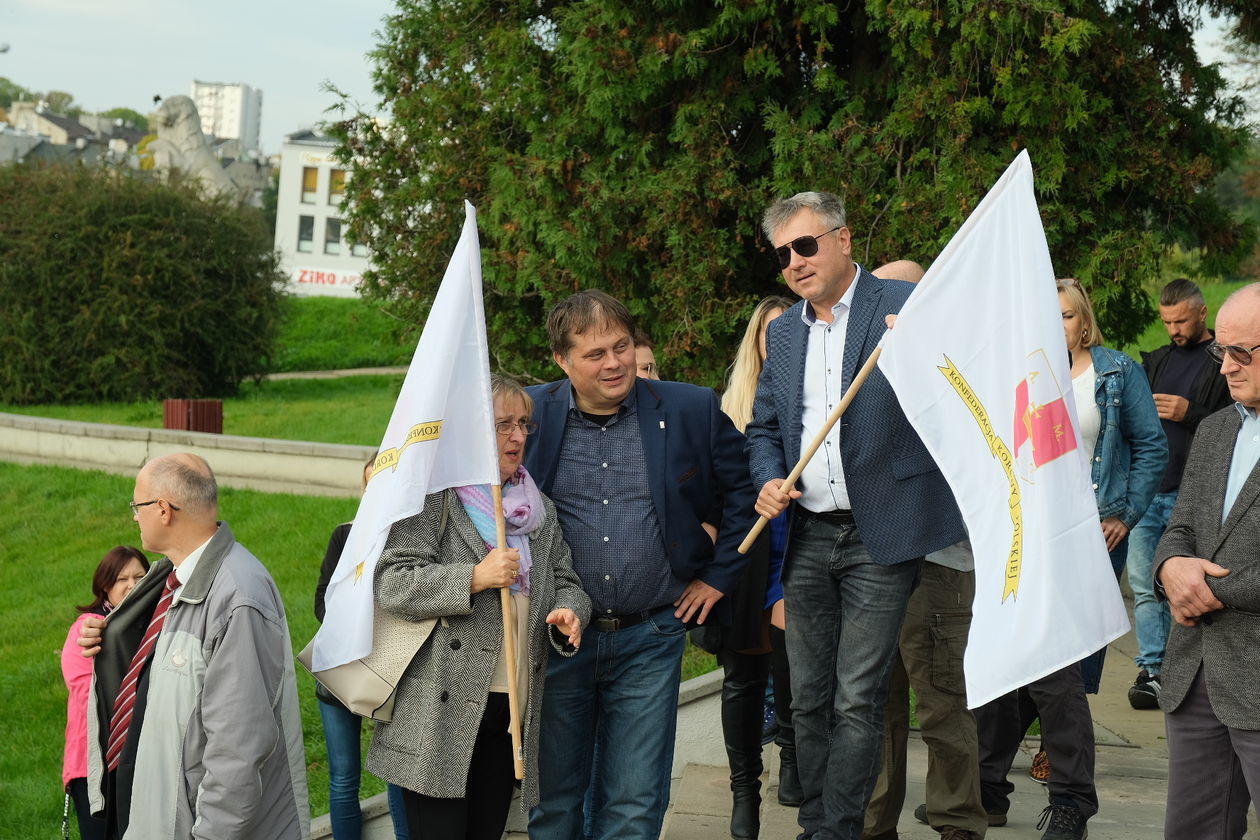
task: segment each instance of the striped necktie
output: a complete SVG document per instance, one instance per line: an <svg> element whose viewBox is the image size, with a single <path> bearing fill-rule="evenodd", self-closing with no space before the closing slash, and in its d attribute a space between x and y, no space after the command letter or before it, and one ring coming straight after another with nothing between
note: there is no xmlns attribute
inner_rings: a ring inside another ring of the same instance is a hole
<svg viewBox="0 0 1260 840"><path fill-rule="evenodd" d="M117 696L110 722L106 761L109 770L115 770L119 763L123 747L126 743L135 705L138 680L155 646L171 604L175 589L180 585L176 573L173 569L166 578L164 591L156 607L142 641L133 658Z"/></svg>

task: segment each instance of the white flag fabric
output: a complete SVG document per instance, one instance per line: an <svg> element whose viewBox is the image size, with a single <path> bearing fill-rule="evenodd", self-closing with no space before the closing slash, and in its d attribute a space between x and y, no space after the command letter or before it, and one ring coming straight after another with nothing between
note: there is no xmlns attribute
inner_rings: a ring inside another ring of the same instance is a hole
<svg viewBox="0 0 1260 840"><path fill-rule="evenodd" d="M325 597L326 617L314 640L312 670L318 672L361 658L371 652L374 609L373 589L374 571L392 524L421 511L426 494L465 484L499 484L483 303L480 251L475 208L465 201L466 217L462 233L436 296L383 439L373 472Z"/></svg>
<svg viewBox="0 0 1260 840"><path fill-rule="evenodd" d="M879 364L906 414L950 484L967 525L975 557L976 593L965 663L968 703L973 708L1086 656L1128 631L1128 620L1107 553L1090 478L1089 453L1083 451L1052 264L1033 191L1032 169L1026 149L1019 155L941 253L903 307L893 330L886 334Z"/></svg>

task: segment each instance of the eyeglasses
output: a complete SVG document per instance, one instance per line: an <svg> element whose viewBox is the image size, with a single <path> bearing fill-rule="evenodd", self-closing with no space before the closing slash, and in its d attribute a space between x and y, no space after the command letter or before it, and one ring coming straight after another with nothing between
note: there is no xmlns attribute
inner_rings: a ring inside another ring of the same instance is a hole
<svg viewBox="0 0 1260 840"><path fill-rule="evenodd" d="M1056 280L1056 286L1060 289L1070 287L1074 287L1082 290L1083 288L1078 278L1063 278Z"/></svg>
<svg viewBox="0 0 1260 840"><path fill-rule="evenodd" d="M533 422L514 422L507 421L494 424L497 434L504 436L510 436L514 430L519 429L527 436L537 431L537 424Z"/></svg>
<svg viewBox="0 0 1260 840"><path fill-rule="evenodd" d="M139 508L154 504L163 500L159 499L155 499L143 502L130 502L128 503L133 515L137 515ZM168 506L174 511L178 511L181 509L174 504L167 501Z"/></svg>
<svg viewBox="0 0 1260 840"><path fill-rule="evenodd" d="M645 374L654 374L657 370L657 363L649 362L639 365L638 366L638 371Z"/></svg>
<svg viewBox="0 0 1260 840"><path fill-rule="evenodd" d="M818 251L818 239L840 229L844 226L837 226L816 237L807 235L799 237L784 245L777 247L774 251L781 269L787 268L791 262L791 252L795 251L799 256L807 258L816 255Z"/></svg>
<svg viewBox="0 0 1260 840"><path fill-rule="evenodd" d="M1219 364L1223 363L1226 353L1237 363L1242 366L1250 365L1253 360L1253 353L1260 348L1260 344L1248 349L1238 345L1223 345L1213 340L1205 349L1208 355Z"/></svg>

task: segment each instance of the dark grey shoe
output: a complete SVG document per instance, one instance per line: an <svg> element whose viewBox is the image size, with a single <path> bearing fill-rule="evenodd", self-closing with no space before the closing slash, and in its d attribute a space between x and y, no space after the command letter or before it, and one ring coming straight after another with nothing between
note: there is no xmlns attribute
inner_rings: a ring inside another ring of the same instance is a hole
<svg viewBox="0 0 1260 840"><path fill-rule="evenodd" d="M1037 830L1046 829L1040 840L1085 840L1088 835L1085 816L1073 805L1052 803L1044 809L1036 826Z"/></svg>

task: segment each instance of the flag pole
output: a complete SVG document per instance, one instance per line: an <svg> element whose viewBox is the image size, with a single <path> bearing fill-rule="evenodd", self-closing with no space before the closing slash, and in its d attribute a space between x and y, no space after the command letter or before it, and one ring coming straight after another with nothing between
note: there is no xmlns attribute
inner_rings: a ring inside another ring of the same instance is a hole
<svg viewBox="0 0 1260 840"><path fill-rule="evenodd" d="M503 624L503 651L506 667L510 719L509 726L511 737L515 778L521 781L524 777L524 771L518 688L515 624L512 619L512 605L510 585L500 589ZM501 550L507 547L501 484L491 484L495 516L497 545Z"/></svg>
<svg viewBox="0 0 1260 840"><path fill-rule="evenodd" d="M782 487L783 493L789 493L794 487L804 469L831 430L838 421L876 365L882 350L882 345L876 347L867 360L855 375L849 387L822 427L802 454L796 465L786 478ZM751 548L753 543L769 521L767 517L761 515L738 548L740 554L746 554Z"/></svg>

